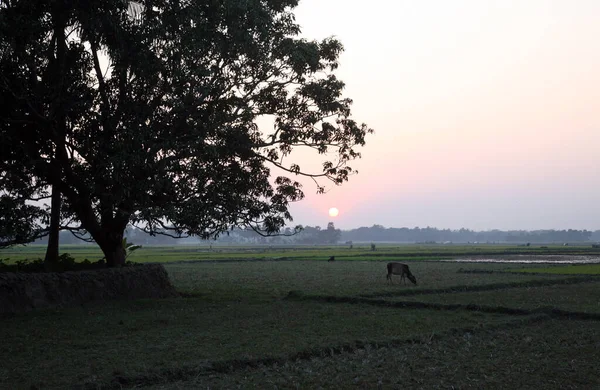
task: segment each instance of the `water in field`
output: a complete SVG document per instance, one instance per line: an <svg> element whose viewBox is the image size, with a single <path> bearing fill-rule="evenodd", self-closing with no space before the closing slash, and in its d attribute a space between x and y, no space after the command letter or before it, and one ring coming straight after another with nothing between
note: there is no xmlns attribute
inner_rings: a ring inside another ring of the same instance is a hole
<svg viewBox="0 0 600 390"><path fill-rule="evenodd" d="M439 261L452 262L464 262L493 263L512 263L535 264L591 264L600 263L600 256L570 255L545 255L541 256L521 255L509 255L511 256L493 257L484 257L480 258L476 257L460 258L448 260L441 260Z"/></svg>

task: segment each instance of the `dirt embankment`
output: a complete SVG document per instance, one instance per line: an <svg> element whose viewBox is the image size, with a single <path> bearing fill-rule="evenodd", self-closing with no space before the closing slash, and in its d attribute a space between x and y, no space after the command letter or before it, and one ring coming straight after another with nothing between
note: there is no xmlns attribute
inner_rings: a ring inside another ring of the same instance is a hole
<svg viewBox="0 0 600 390"><path fill-rule="evenodd" d="M92 301L118 299L160 298L175 297L179 295L169 280L167 272L162 265L145 265L139 266L88 271L56 273L0 273L0 314L7 314L27 311L38 308L55 307L65 307L77 305Z"/></svg>

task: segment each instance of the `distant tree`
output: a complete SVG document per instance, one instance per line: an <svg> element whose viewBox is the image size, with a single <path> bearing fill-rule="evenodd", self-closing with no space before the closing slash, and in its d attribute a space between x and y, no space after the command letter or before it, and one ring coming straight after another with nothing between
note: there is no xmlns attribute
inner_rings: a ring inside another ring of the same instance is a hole
<svg viewBox="0 0 600 390"><path fill-rule="evenodd" d="M321 230L319 226L314 227L308 226L304 226L299 234L295 238L298 243L307 244L316 244L321 243Z"/></svg>
<svg viewBox="0 0 600 390"><path fill-rule="evenodd" d="M365 144L365 135L373 130L351 119L350 99L342 98L343 83L334 76L342 46L337 40L309 41L297 38L300 31L292 12L298 0L139 1L139 12L132 16L123 0L100 0L93 2L6 0L0 2L0 110L1 164L0 190L8 193L6 177L26 168L29 181L47 196L50 186L62 194L64 214L71 220L73 229L85 229L102 250L110 267L124 264L126 253L121 241L129 222L152 234L212 238L239 225L266 235L278 232L292 218L288 209L289 203L303 198L302 186L289 176L301 175L342 184L354 172L348 162L361 156L355 149ZM295 148L307 147L327 158L320 173L303 170L289 155ZM272 118L273 128L269 131L256 125L259 118ZM271 166L288 173L271 180ZM23 220L33 221L33 213ZM21 192L32 191L26 185Z"/></svg>
<svg viewBox="0 0 600 390"><path fill-rule="evenodd" d="M329 222L326 229L320 231L320 240L319 240L321 243L332 244L338 243L341 237L341 230L335 228L335 226L333 222Z"/></svg>

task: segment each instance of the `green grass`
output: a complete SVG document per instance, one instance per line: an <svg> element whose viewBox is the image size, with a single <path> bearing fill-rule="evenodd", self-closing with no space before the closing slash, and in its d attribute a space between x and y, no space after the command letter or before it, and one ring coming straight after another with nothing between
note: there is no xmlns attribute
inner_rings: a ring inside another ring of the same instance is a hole
<svg viewBox="0 0 600 390"><path fill-rule="evenodd" d="M394 301L414 301L432 303L453 304L498 306L523 309L556 308L561 310L594 313L600 314L600 279L596 282L592 282L563 285L555 285L539 287L522 287L502 289L490 291L463 292L440 294L405 296L387 299Z"/></svg>
<svg viewBox="0 0 600 390"><path fill-rule="evenodd" d="M582 275L600 275L600 264L586 264L582 265L579 264L575 265L559 266L524 268L515 272L534 273L558 274L565 275L575 274Z"/></svg>
<svg viewBox="0 0 600 390"><path fill-rule="evenodd" d="M418 286L400 284L398 275L394 277L395 283L390 285L386 281L386 265L382 262L332 262L293 261L289 262L204 263L186 264L167 264L165 267L179 291L217 300L270 300L284 297L292 290L301 291L306 294L345 296L386 293L408 290L426 290L434 288L448 288L458 286L473 286L485 284L518 282L523 283L534 280L548 280L565 279L563 275L536 275L521 273L467 274L457 272L459 265L452 263L420 262L410 263L411 270L418 280ZM471 264L469 269L508 269L506 264Z"/></svg>
<svg viewBox="0 0 600 390"><path fill-rule="evenodd" d="M536 327L514 330L515 325L530 318L522 315L491 314L470 310L440 310L376 306L365 303L328 303L320 301L286 299L291 290L310 299L333 295L338 298L416 293L396 299L438 303L475 301L482 305L528 308L550 306L566 310L596 312L600 282L579 282L580 276L504 272L524 269L520 264L465 264L417 261L408 263L419 282L419 286L386 283L385 261L295 261L169 263L165 265L173 284L188 298L91 303L77 308L42 310L0 319L0 388L66 388L87 383L93 388L128 386L139 387L155 384L169 388L296 388L319 388L376 387L379 382L385 387L437 387L483 388L498 387L500 378L493 371L492 359L501 359L501 372L506 372L525 356L535 360L528 366L534 378L542 378L548 386L556 378L556 387L568 388L568 381L558 376L566 363L558 356L570 356L574 338L597 339L598 321L588 321L589 330L583 329L578 322L544 320L542 324L552 323L547 335L540 335ZM466 293L433 294L433 290L475 288L513 283L513 288ZM591 383L584 380L592 366L586 363L575 367L566 377L585 387ZM554 374L541 366L539 356L551 356L548 365L559 364L559 372ZM523 371L506 383L529 383L528 373ZM577 284L531 287L531 283L562 283L566 280ZM471 377L462 377L451 368L457 364ZM563 337L565 343L549 343L550 337ZM353 352L331 355L342 346ZM466 268L487 273L466 273L457 271ZM510 357L512 345L520 355ZM540 340L519 345L517 340L533 340ZM261 362L266 364L260 368L247 368ZM465 331L477 333L465 340ZM557 323L565 329L558 333Z"/></svg>
<svg viewBox="0 0 600 390"><path fill-rule="evenodd" d="M600 255L600 249L592 248L588 245L576 246L549 246L545 249L512 245L494 245L488 244L474 245L459 245L377 244L377 251L371 251L369 245L356 245L350 250L348 245L325 246L317 245L272 246L214 245L204 245L150 246L144 246L131 255L128 260L136 262L175 262L179 261L277 259L325 260L334 255L340 260L415 260L448 259L459 257L476 256L533 255L531 256L570 254ZM0 250L0 259L7 259L7 263L28 259L44 258L45 245L29 245L9 248ZM94 261L104 257L96 245L62 245L60 253L70 253L78 262L86 259Z"/></svg>
<svg viewBox="0 0 600 390"><path fill-rule="evenodd" d="M600 322L560 321L553 320L519 328L496 331L467 332L422 343L414 343L396 347L366 348L327 358L315 358L308 361L291 361L283 365L269 366L240 370L228 375L198 376L189 380L157 385L149 388L168 390L197 388L210 389L230 388L257 389L271 388L286 389L348 389L353 388L416 389L600 389L597 363L600 358L599 338Z"/></svg>
<svg viewBox="0 0 600 390"><path fill-rule="evenodd" d="M454 327L475 326L506 321L502 316L465 312L447 313L431 310L418 311L375 308L368 305L333 304L329 305L312 302L278 301L257 304L237 303L214 305L199 299L170 299L157 301L117 302L66 310L46 311L21 315L2 321L0 333L3 346L0 352L0 361L8 362L0 367L0 387L5 388L12 386L27 388L33 384L41 388L66 387L75 383L108 383L114 375L134 377L148 371L170 371L224 360L281 357L308 350L351 343L358 340L362 342L384 342L391 339L406 338L443 331Z"/></svg>

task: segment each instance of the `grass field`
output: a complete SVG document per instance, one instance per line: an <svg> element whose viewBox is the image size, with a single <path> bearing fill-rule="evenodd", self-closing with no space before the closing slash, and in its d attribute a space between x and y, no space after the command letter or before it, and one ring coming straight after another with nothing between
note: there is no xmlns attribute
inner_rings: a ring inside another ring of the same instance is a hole
<svg viewBox="0 0 600 390"><path fill-rule="evenodd" d="M560 266L545 267L525 268L517 271L519 272L534 273L559 274L596 275L600 275L600 264L589 264L581 265Z"/></svg>
<svg viewBox="0 0 600 390"><path fill-rule="evenodd" d="M165 266L174 285L185 297L173 299L100 302L73 308L40 310L0 319L0 389L120 388L184 389L195 388L474 388L599 388L597 362L600 357L600 276L563 273L542 273L549 269L586 267L582 266L552 267L504 263L468 264L428 261L409 261L419 285L386 284L384 263L399 253L415 253L415 248L401 252L399 247L381 248L380 256L354 261L318 262L341 248L301 248L303 255L292 261L209 261L205 260L257 258L255 252L242 252L239 248L190 263L177 263L166 248L161 249L172 261ZM291 250L273 249L274 253L295 253Z"/></svg>
<svg viewBox="0 0 600 390"><path fill-rule="evenodd" d="M600 314L600 280L593 282L585 282L563 285L559 284L540 287L519 287L504 289L500 291L496 290L488 291L476 291L465 293L452 293L395 297L391 299L399 301L413 301L449 304L469 304L495 306L514 308L532 309L553 308L571 311L594 313Z"/></svg>
<svg viewBox="0 0 600 390"><path fill-rule="evenodd" d="M340 261L331 263L310 261L266 262L232 263L227 262L180 264L169 264L165 266L171 278L180 292L218 300L266 300L283 298L291 291L298 291L310 295L323 295L352 296L403 291L416 292L414 291L504 283L525 283L532 281L565 279L564 275L554 275L495 272L484 276L467 273L456 272L462 267L455 263L421 262L412 262L410 266L419 281L417 286L399 284L399 277L395 277L395 284L387 285L386 280L386 264L382 262L344 262ZM470 269L488 269L505 270L519 265L493 264L470 264Z"/></svg>
<svg viewBox="0 0 600 390"><path fill-rule="evenodd" d="M153 385L150 389L218 389L225 388L262 389L267 388L290 389L294 388L309 389L325 388L338 389L356 388L363 389L587 389L597 389L600 385L597 364L600 323L596 322L548 320L542 323L535 323L522 327L459 333L420 342L412 342L397 346L366 347L329 357L318 357L308 360L289 361L284 364L242 369L228 375L200 375L185 381L178 380L167 384Z"/></svg>
<svg viewBox="0 0 600 390"><path fill-rule="evenodd" d="M544 248L537 246L528 247L512 245L417 245L378 244L376 252L371 250L369 245L354 245L351 250L348 245L326 246L307 245L297 246L242 246L205 245L197 246L186 245L172 246L143 246L127 259L134 262L161 262L223 260L279 260L283 259L306 260L326 260L332 255L341 260L384 260L388 261L401 260L433 260L450 259L458 257L471 257L519 255L541 256L546 255L581 255L600 256L600 250L589 245L575 246L549 245ZM45 245L27 245L0 250L0 258L9 263L21 260L43 258L45 253ZM96 245L62 245L60 253L70 253L78 262L87 259L94 262L104 256Z"/></svg>

